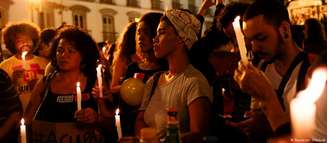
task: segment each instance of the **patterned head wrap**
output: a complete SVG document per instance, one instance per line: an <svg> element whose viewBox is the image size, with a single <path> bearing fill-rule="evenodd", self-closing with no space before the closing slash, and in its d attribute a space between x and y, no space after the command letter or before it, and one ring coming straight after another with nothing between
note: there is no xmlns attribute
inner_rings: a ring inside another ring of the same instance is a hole
<svg viewBox="0 0 328 143"><path fill-rule="evenodd" d="M198 38L197 36L200 31L201 24L200 23L198 19L192 14L186 11L175 9L169 9L171 10L166 10L164 14L167 17L174 27L179 36L181 37L188 49L190 49L194 43L195 42L199 39Z"/></svg>

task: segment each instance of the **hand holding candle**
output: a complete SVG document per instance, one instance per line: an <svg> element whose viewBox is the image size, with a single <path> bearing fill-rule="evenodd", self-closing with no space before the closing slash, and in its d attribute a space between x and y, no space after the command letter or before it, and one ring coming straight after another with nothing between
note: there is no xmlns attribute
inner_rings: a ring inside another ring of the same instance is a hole
<svg viewBox="0 0 328 143"><path fill-rule="evenodd" d="M77 82L76 85L76 90L77 98L76 96L77 100L77 109L78 111L82 109L81 107L82 97L80 85L80 82Z"/></svg>
<svg viewBox="0 0 328 143"><path fill-rule="evenodd" d="M122 137L122 132L120 120L119 109L116 109L115 114L116 112L115 119L115 123L117 130L118 135L118 139L119 141Z"/></svg>
<svg viewBox="0 0 328 143"><path fill-rule="evenodd" d="M233 26L235 33L238 44L240 54L241 58L241 60L244 64L248 64L247 51L244 39L244 36L241 30L239 22L240 20L240 16L238 16L234 19Z"/></svg>
<svg viewBox="0 0 328 143"><path fill-rule="evenodd" d="M26 135L26 127L24 123L25 123L25 121L22 117L21 121L20 130L20 143L26 143L27 142Z"/></svg>
<svg viewBox="0 0 328 143"><path fill-rule="evenodd" d="M99 91L99 97L102 98L103 97L103 93L102 80L102 66L100 63L96 69L97 71L97 76Z"/></svg>

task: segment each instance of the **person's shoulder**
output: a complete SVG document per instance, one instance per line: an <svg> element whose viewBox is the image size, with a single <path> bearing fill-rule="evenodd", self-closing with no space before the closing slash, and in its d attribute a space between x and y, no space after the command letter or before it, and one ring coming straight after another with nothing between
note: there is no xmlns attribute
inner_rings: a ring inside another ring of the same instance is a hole
<svg viewBox="0 0 328 143"><path fill-rule="evenodd" d="M17 59L18 60L15 56L12 56L4 60L0 63L0 68L5 67L11 65L13 64L11 63L16 63Z"/></svg>
<svg viewBox="0 0 328 143"><path fill-rule="evenodd" d="M185 73L185 75L189 80L194 81L205 83L208 83L207 80L203 74L198 70L191 65L189 65L187 69L186 68L184 75Z"/></svg>
<svg viewBox="0 0 328 143"><path fill-rule="evenodd" d="M45 59L45 58L33 55L33 58L31 58L39 63L47 65L49 62L49 60Z"/></svg>
<svg viewBox="0 0 328 143"><path fill-rule="evenodd" d="M7 85L8 87L8 84L12 83L10 81L10 78L7 72L2 69L0 69L0 81L3 81L1 82L0 83L0 87L1 91L5 89L6 89ZM4 89L2 89L3 87Z"/></svg>

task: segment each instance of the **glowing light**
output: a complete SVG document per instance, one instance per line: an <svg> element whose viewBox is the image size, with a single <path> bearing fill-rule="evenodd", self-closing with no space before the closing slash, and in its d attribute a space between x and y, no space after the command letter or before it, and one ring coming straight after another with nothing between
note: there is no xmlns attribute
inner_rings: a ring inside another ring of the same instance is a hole
<svg viewBox="0 0 328 143"><path fill-rule="evenodd" d="M308 86L305 90L301 91L298 93L296 98L291 101L290 106L291 119L292 123L293 130L293 134L295 138L307 139L311 137L311 133L314 128L314 121L315 113L316 109L315 102L322 94L325 88L327 79L327 73L325 68L319 68L314 71L312 75L311 81L310 81Z"/></svg>

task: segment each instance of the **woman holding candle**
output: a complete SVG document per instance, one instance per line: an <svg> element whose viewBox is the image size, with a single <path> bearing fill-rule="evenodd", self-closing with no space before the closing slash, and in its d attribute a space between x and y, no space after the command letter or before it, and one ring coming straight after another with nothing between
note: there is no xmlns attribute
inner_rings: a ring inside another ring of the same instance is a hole
<svg viewBox="0 0 328 143"><path fill-rule="evenodd" d="M145 82L155 73L162 70L166 69L167 64L163 60L159 60L159 59L155 57L153 47L153 40L156 35L156 29L159 23L161 15L163 14L159 13L150 12L142 16L136 26L136 33L135 37L136 47L136 54L139 59L128 65L123 80L133 77L135 73L140 73L144 74L143 82ZM120 112L122 125L123 136L134 136L135 134L134 128L136 119L137 113L139 106L133 106L129 105L121 98L117 101L119 101Z"/></svg>
<svg viewBox="0 0 328 143"><path fill-rule="evenodd" d="M69 27L61 30L54 40L52 46L51 57L53 66L56 71L39 81L33 93L32 99L29 106L25 117L30 121L34 115L36 120L59 123L66 122L77 122L83 124L102 125L98 117L97 108L97 103L91 93L93 88L96 83L97 76L96 73L97 61L99 54L96 43L91 36L79 29L74 27ZM81 102L77 104L77 95L80 96ZM81 110L77 110L77 105L81 105ZM80 86L76 86L78 82ZM94 127L100 127L99 125Z"/></svg>

